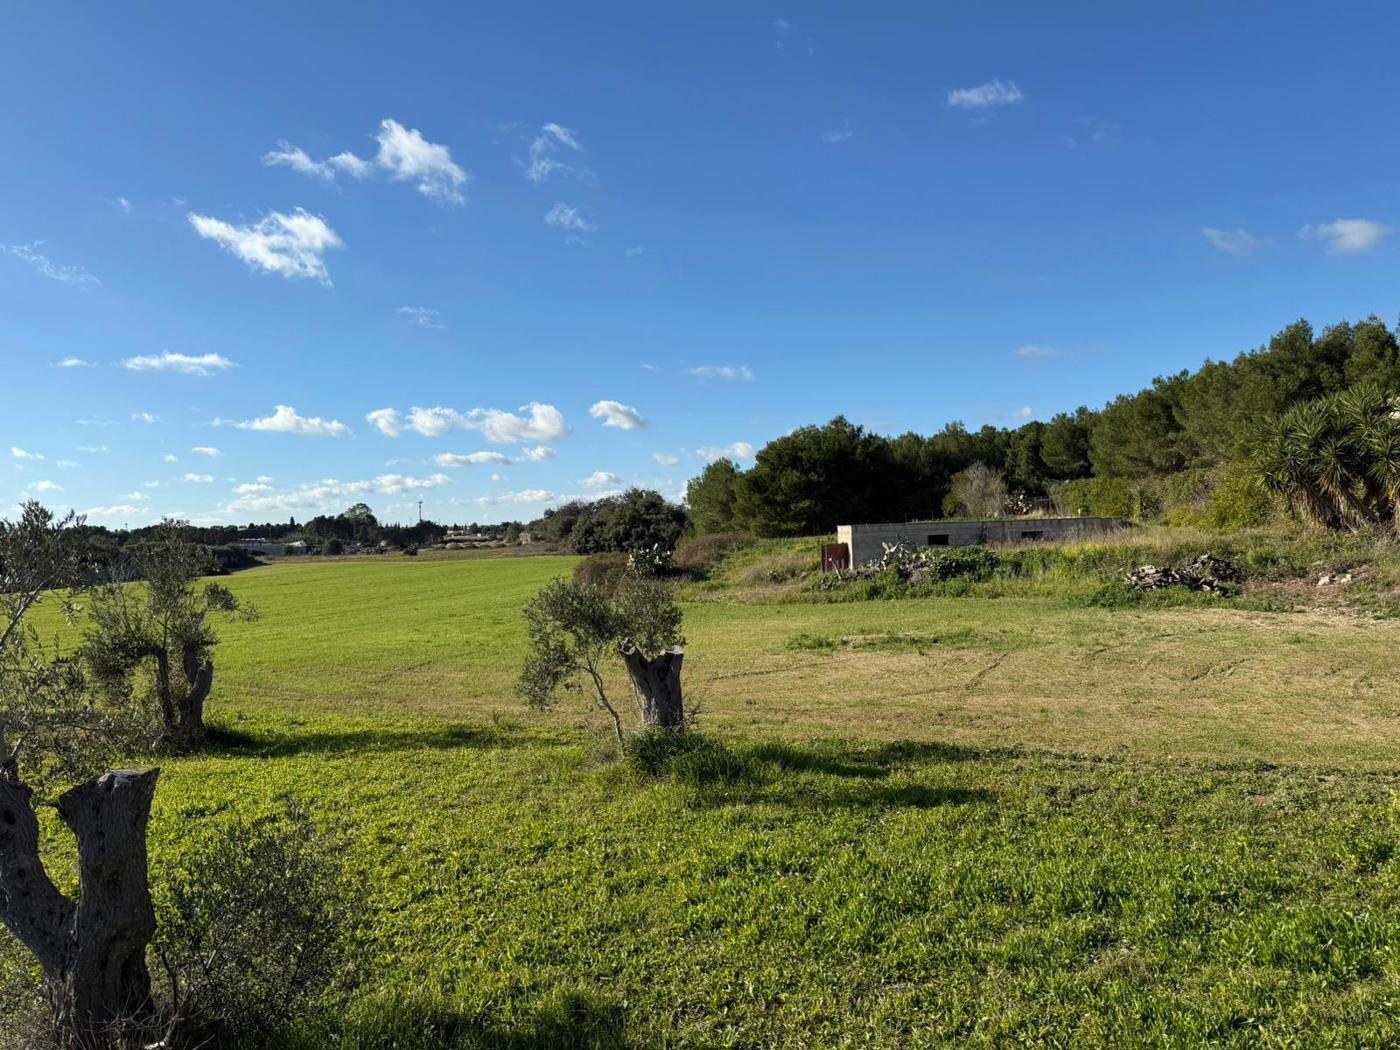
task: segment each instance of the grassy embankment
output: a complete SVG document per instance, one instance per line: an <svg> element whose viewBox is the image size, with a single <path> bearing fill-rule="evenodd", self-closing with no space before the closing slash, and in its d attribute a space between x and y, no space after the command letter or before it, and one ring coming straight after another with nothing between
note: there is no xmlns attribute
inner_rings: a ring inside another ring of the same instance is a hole
<svg viewBox="0 0 1400 1050"><path fill-rule="evenodd" d="M723 600L726 572L746 599L770 583L746 579L743 554L687 605L687 685L704 727L737 754L740 775L718 783L646 782L607 758L604 734L583 726L577 707L535 717L510 692L524 645L520 604L572 558L402 560L277 564L228 581L264 613L257 623L224 626L211 717L230 738L208 755L166 761L152 828L156 874L195 845L201 824L293 794L347 838L346 860L368 887L358 934L360 987L327 1032L307 1034L307 1045L375 1046L898 1047L964 1045L1143 1046L1385 1046L1400 1041L1400 694L1394 684L1400 621L1227 608L1108 609L1029 594L834 604L772 604Z"/></svg>

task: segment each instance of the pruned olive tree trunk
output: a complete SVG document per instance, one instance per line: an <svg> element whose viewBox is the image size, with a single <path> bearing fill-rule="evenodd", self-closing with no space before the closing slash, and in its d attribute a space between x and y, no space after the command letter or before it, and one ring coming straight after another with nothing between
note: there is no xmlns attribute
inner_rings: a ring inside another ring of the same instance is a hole
<svg viewBox="0 0 1400 1050"><path fill-rule="evenodd" d="M681 679L684 650L680 645L669 648L650 660L629 640L619 648L635 692L643 726L677 731L685 729L685 715Z"/></svg>
<svg viewBox="0 0 1400 1050"><path fill-rule="evenodd" d="M157 927L148 884L147 825L159 771L112 771L72 788L57 800L58 813L77 839L79 890L76 904L59 892L45 870L40 853L39 826L29 788L20 778L13 760L0 765L0 920L32 951L42 970L60 1034L74 1046L105 1046L121 1028L147 1020L151 1012L151 988L145 953Z"/></svg>

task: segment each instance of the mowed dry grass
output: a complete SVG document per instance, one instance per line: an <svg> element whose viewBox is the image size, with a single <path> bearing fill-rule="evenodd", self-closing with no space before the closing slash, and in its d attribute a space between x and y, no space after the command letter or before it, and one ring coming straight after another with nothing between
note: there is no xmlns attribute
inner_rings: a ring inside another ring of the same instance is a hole
<svg viewBox="0 0 1400 1050"><path fill-rule="evenodd" d="M1125 610L1067 608L1043 599L954 598L824 605L697 604L686 607L687 689L709 730L755 737L929 740L1065 754L1384 771L1400 770L1400 622L1308 614L1201 609ZM525 641L519 608L549 577L572 570L572 558L534 558L287 562L237 575L229 582L264 612L259 622L224 626L213 717L229 727L288 733L320 713L369 723L499 720L577 725L580 706L568 703L550 716L529 712L512 692Z"/></svg>

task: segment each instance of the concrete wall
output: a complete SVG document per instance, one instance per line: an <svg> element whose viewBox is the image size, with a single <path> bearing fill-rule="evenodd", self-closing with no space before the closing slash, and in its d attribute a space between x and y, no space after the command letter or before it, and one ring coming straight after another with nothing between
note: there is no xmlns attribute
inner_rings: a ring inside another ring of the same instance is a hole
<svg viewBox="0 0 1400 1050"><path fill-rule="evenodd" d="M1123 528L1125 523L1115 518L1071 517L940 521L838 526L837 541L848 545L853 567L880 559L884 544L903 540L911 547L934 546L963 546L979 544L1031 542L1038 540L1062 540L1101 533Z"/></svg>

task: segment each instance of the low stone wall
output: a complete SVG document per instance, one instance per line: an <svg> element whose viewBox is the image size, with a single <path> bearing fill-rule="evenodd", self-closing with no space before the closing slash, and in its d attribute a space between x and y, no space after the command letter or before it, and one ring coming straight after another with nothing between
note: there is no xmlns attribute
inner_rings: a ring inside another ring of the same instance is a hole
<svg viewBox="0 0 1400 1050"><path fill-rule="evenodd" d="M837 541L847 545L852 566L859 566L880 558L883 552L883 544L903 541L911 547L936 546L966 546L979 544L1014 543L1070 539L1121 529L1126 525L1121 519L1097 517L1065 517L937 521L849 525L837 527Z"/></svg>

